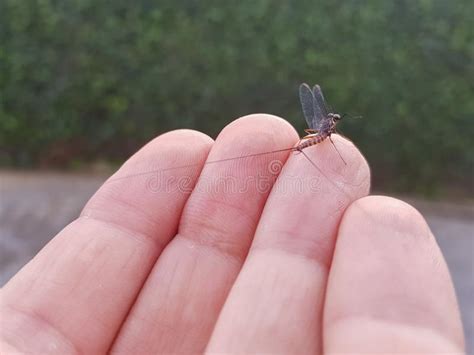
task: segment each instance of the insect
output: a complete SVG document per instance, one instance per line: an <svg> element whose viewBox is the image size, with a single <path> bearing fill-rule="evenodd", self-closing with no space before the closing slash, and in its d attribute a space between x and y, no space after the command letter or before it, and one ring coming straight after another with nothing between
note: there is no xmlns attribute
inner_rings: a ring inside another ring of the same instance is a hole
<svg viewBox="0 0 474 355"><path fill-rule="evenodd" d="M300 152L307 147L321 143L328 138L331 142L341 158L343 162L347 165L331 138L331 134L336 133L336 125L343 117L339 114L330 112L326 103L320 86L316 84L311 91L310 86L304 83L299 86L299 95L303 113L309 128L304 130L307 134L294 149Z"/></svg>

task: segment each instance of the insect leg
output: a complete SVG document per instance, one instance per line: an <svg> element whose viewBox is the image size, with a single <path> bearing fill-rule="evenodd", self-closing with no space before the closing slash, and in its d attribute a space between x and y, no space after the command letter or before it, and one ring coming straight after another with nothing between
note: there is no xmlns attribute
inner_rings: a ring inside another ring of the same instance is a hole
<svg viewBox="0 0 474 355"><path fill-rule="evenodd" d="M329 135L329 139L332 144L334 147L336 151L344 163L346 166L347 164L346 162L343 158L336 146L332 140L332 139Z"/></svg>
<svg viewBox="0 0 474 355"><path fill-rule="evenodd" d="M313 134L309 134L301 138L300 139L300 143L304 140L313 138L319 135L317 134L319 133L311 133Z"/></svg>

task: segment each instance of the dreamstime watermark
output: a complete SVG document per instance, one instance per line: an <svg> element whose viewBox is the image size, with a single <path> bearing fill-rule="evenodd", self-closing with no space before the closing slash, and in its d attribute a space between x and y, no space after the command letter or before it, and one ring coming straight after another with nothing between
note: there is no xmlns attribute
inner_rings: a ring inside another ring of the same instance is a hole
<svg viewBox="0 0 474 355"><path fill-rule="evenodd" d="M212 174L205 172L198 176L198 171L177 174L169 171L161 171L155 173L147 179L147 190L156 193L183 193L188 194L194 191L210 194L266 194L273 189L277 189L279 193L300 193L319 192L321 185L321 176L299 176L286 174L280 175L284 164L279 160L273 160L267 164L266 169L255 169L247 172L245 168L228 170L226 169L218 169ZM275 183L278 177L278 184Z"/></svg>

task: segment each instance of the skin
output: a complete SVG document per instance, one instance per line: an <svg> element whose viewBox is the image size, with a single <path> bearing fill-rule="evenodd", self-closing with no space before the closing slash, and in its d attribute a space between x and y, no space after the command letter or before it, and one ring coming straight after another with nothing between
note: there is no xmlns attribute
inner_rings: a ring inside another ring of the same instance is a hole
<svg viewBox="0 0 474 355"><path fill-rule="evenodd" d="M1 353L98 354L109 351L113 353L315 353L462 353L464 348L462 327L454 290L445 261L423 217L410 205L389 197L369 196L370 174L367 162L352 143L336 135L331 136L348 165L343 164L328 140L304 151L320 170L311 165L303 154L283 152L203 166L205 162L293 146L298 140L297 132L285 121L275 116L259 114L244 117L228 125L215 141L201 133L188 130L173 131L158 137L135 154L97 192L85 207L80 217L65 228L0 291ZM165 171L161 174L136 174L147 171L191 163L187 168ZM218 188L229 176L235 189L228 190ZM249 176L263 178L264 188L248 180ZM176 188L177 180L186 177L187 188ZM160 183L165 180L170 181L165 189Z"/></svg>

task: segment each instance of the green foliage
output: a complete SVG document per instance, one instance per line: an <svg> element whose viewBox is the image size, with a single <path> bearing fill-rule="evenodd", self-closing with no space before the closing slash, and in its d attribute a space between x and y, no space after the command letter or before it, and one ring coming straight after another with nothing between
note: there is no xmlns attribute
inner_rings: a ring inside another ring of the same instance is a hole
<svg viewBox="0 0 474 355"><path fill-rule="evenodd" d="M469 21L474 9L473 1L418 0L414 1L291 1L245 0L237 2L210 0L193 1L149 0L104 2L89 0L1 0L0 5L0 153L0 163L21 166L58 163L58 150L66 160L124 158L146 140L166 130L183 127L199 129L213 135L234 118L252 112L269 112L286 118L301 129L303 123L297 99L297 87L300 82L321 83L326 96L337 111L364 115L362 120L346 120L340 128L359 145L371 164L376 185L407 191L414 189L426 193L461 182L472 188L474 117L474 30Z"/></svg>

